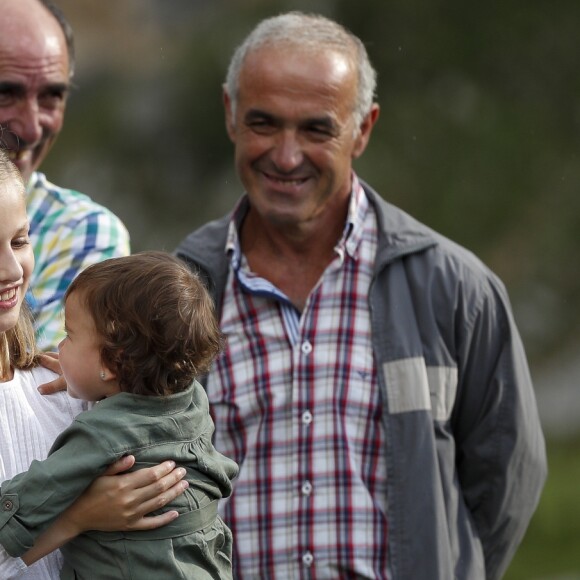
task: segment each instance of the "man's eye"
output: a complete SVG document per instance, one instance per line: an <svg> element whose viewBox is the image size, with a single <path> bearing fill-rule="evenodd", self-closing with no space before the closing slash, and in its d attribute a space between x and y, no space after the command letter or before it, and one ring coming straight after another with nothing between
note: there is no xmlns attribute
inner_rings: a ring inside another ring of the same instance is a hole
<svg viewBox="0 0 580 580"><path fill-rule="evenodd" d="M65 92L60 90L56 90L45 93L40 97L39 101L42 107L50 109L59 107L64 101L66 96Z"/></svg>
<svg viewBox="0 0 580 580"><path fill-rule="evenodd" d="M15 97L15 93L13 90L9 89L0 89L0 106L6 106L10 104L14 101Z"/></svg>
<svg viewBox="0 0 580 580"><path fill-rule="evenodd" d="M274 130L274 125L266 120L257 120L249 122L248 125L253 131L260 133L268 133Z"/></svg>
<svg viewBox="0 0 580 580"><path fill-rule="evenodd" d="M308 134L313 138L319 140L324 140L332 138L334 134L333 130L329 127L325 125L312 125L307 128Z"/></svg>

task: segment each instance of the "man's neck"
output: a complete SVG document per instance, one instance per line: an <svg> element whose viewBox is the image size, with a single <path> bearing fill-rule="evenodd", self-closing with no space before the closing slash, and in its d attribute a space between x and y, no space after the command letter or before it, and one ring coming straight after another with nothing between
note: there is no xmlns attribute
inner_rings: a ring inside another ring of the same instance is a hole
<svg viewBox="0 0 580 580"><path fill-rule="evenodd" d="M346 217L346 211L340 219L335 218L328 224L319 224L316 228L299 230L275 228L270 224L264 225L250 209L244 221L240 234L241 247L252 272L271 282L285 294L299 310L302 310L310 293L317 283L325 269L335 256L335 248L342 235Z"/></svg>

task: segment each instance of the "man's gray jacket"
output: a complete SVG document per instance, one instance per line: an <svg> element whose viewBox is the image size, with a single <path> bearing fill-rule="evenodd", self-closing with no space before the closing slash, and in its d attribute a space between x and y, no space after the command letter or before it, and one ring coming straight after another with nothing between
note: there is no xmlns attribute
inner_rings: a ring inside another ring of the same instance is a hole
<svg viewBox="0 0 580 580"><path fill-rule="evenodd" d="M522 538L538 502L547 473L545 447L526 358L503 284L471 253L423 225L385 201L366 184L362 184L377 215L379 235L374 278L369 293L374 353L384 407L388 488L389 566L393 580L463 580L496 579L501 578ZM206 278L219 310L230 264L224 251L230 215L208 224L188 236L174 252Z"/></svg>

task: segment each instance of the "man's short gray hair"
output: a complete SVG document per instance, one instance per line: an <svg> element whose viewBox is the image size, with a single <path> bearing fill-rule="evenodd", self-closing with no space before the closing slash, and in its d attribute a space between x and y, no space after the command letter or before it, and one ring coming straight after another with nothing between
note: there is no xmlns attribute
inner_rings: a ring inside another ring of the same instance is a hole
<svg viewBox="0 0 580 580"><path fill-rule="evenodd" d="M73 30L63 11L51 0L40 0L40 2L53 16L57 21L63 32L65 38L69 60L69 78L72 79L75 72L76 63L75 46Z"/></svg>
<svg viewBox="0 0 580 580"><path fill-rule="evenodd" d="M245 59L248 54L266 45L277 46L284 45L297 47L310 50L331 49L346 56L356 67L358 73L357 98L353 113L357 128L371 109L375 96L377 74L371 64L365 47L361 40L341 25L320 15L292 11L261 21L238 47L235 51L229 65L225 83L225 88L230 99L233 117L235 115L239 85L239 77Z"/></svg>

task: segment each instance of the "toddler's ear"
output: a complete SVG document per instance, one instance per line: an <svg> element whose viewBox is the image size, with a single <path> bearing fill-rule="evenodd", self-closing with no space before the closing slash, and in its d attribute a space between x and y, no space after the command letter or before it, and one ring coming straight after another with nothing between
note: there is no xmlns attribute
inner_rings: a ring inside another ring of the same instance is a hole
<svg viewBox="0 0 580 580"><path fill-rule="evenodd" d="M102 381L108 381L116 379L116 374L112 372L109 368L103 365L100 372L100 377Z"/></svg>

